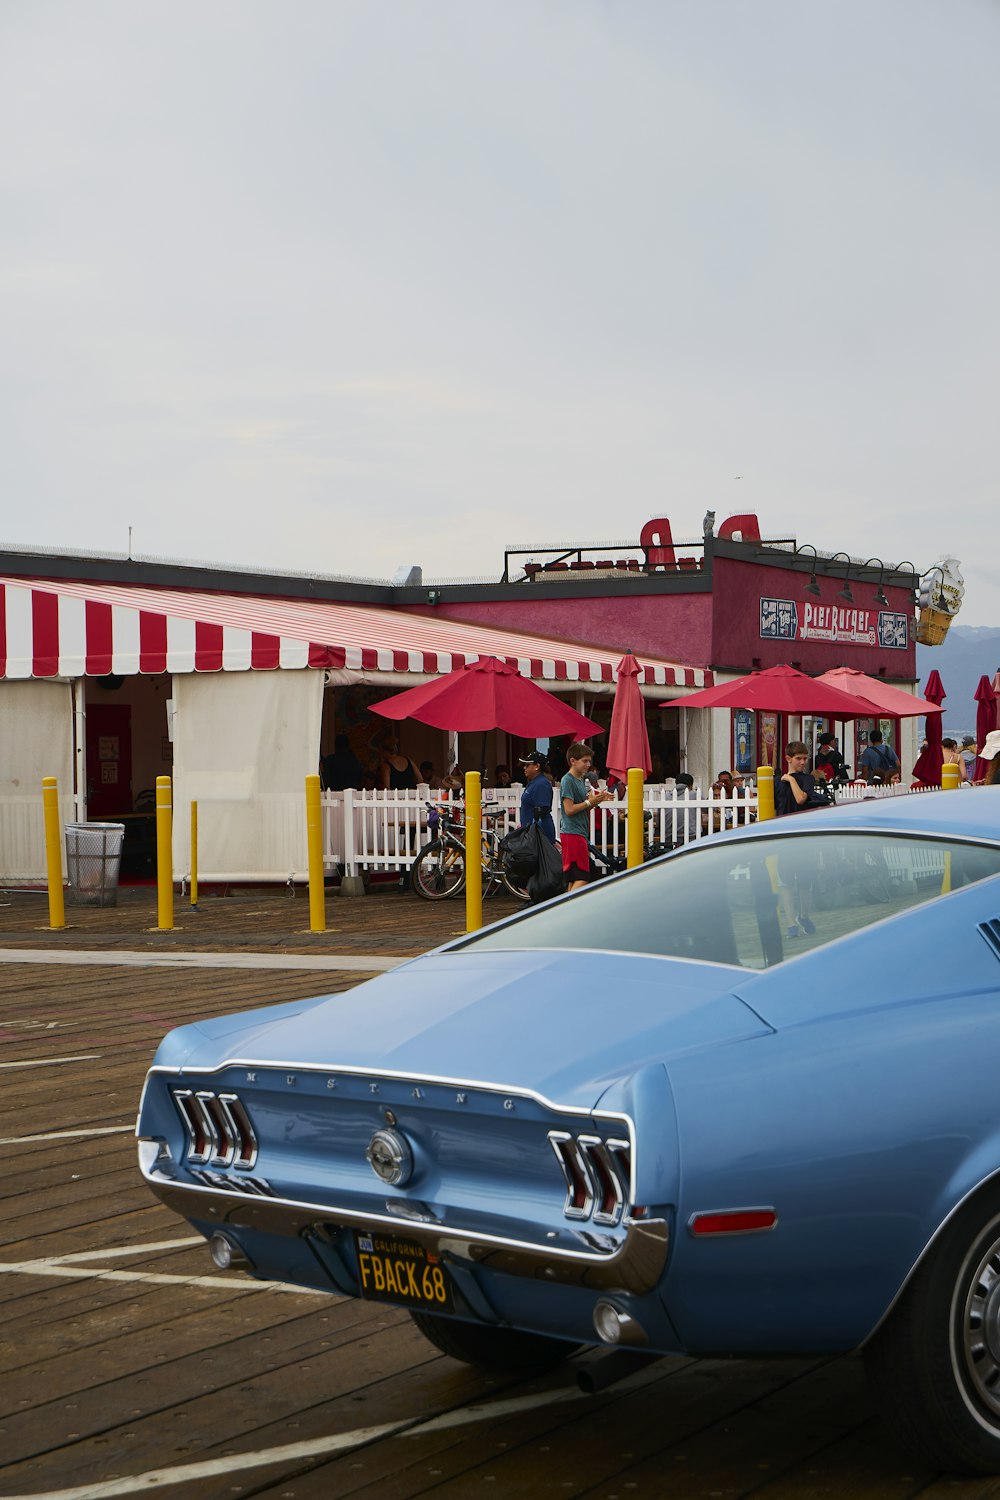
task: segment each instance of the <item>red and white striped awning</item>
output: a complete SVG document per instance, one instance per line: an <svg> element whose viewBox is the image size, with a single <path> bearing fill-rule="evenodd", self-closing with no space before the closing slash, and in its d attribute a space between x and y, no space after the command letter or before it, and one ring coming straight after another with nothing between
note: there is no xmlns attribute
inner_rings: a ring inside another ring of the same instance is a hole
<svg viewBox="0 0 1000 1500"><path fill-rule="evenodd" d="M488 654L505 660L533 679L587 683L613 681L621 653L452 620L348 603L243 596L64 580L0 578L0 678L34 678L314 668L438 674ZM712 674L704 669L646 659L640 682L649 685L695 688L711 685Z"/></svg>

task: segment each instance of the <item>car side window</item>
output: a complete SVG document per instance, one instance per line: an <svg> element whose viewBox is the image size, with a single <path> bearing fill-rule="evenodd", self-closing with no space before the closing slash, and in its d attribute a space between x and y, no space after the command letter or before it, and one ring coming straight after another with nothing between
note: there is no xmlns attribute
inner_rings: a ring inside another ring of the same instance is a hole
<svg viewBox="0 0 1000 1500"><path fill-rule="evenodd" d="M726 882L726 893L738 962L742 968L761 969L768 966L768 951L764 941L767 924L767 905L774 893L769 872L758 861L735 864L729 869Z"/></svg>
<svg viewBox="0 0 1000 1500"><path fill-rule="evenodd" d="M648 953L761 970L973 883L1000 874L1000 851L990 847L925 837L833 830L704 844L553 905L472 937L462 948L514 949L565 948Z"/></svg>

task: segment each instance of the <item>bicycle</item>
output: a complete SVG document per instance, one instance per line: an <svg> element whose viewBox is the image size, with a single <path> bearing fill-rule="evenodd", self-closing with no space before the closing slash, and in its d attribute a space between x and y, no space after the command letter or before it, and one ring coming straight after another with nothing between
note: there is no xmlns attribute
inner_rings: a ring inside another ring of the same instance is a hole
<svg viewBox="0 0 1000 1500"><path fill-rule="evenodd" d="M466 873L464 808L450 809L427 802L429 830L436 829L435 836L418 851L410 870L410 886L416 894L426 900L455 898L465 890ZM499 833L491 823L504 816L504 809L486 806L481 809L489 824L482 830L481 854L484 896L489 896L502 888L521 902L529 899L527 891L513 883L505 871Z"/></svg>
<svg viewBox="0 0 1000 1500"><path fill-rule="evenodd" d="M598 878L623 871L627 868L627 852L615 854L599 848L588 841L592 862L601 867L597 871ZM647 810L643 815L644 824L643 833L643 862L659 857L672 851L676 846L671 842L650 838L650 825L655 816L653 812ZM627 818L627 814L623 814L623 821Z"/></svg>

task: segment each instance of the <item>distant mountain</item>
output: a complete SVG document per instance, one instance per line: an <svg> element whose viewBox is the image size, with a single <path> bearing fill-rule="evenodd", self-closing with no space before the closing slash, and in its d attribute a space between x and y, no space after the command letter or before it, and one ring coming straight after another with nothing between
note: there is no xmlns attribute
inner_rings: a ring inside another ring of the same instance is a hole
<svg viewBox="0 0 1000 1500"><path fill-rule="evenodd" d="M1000 629L989 627L965 627L952 624L942 645L934 647L917 646L916 655L919 690L923 688L932 669L938 671L947 695L944 704L944 734L953 736L974 732L977 706L973 695L981 675L991 678L1000 666Z"/></svg>

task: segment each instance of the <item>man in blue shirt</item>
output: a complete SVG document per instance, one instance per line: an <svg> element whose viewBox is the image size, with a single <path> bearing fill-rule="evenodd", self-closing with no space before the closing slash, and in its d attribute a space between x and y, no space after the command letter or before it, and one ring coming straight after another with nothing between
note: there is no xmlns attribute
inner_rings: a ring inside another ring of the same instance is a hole
<svg viewBox="0 0 1000 1500"><path fill-rule="evenodd" d="M868 736L869 744L860 757L860 766L867 780L870 784L876 776L886 784L899 772L900 766L898 757L891 747L883 743L883 736L878 730L872 730Z"/></svg>
<svg viewBox="0 0 1000 1500"><path fill-rule="evenodd" d="M539 820L541 829L550 842L555 843L555 828L551 812L553 787L544 772L546 757L542 752L535 750L520 759L526 781L520 804L520 826L530 826L535 820L536 809L545 811Z"/></svg>

